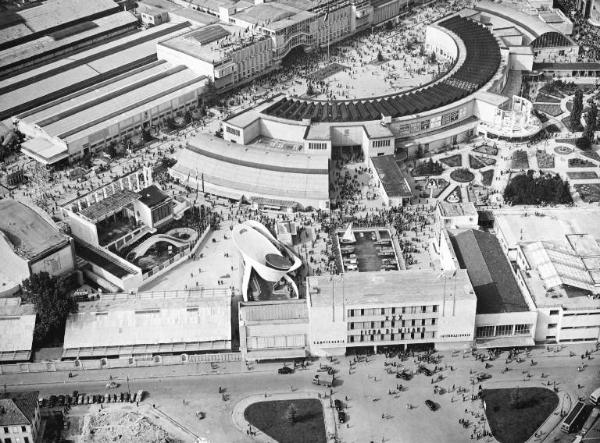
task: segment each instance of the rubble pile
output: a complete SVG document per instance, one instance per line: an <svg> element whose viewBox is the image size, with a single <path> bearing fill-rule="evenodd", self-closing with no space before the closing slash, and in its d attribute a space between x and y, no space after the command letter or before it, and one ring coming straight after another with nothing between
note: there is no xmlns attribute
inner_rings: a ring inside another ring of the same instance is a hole
<svg viewBox="0 0 600 443"><path fill-rule="evenodd" d="M119 441L126 442L146 442L173 443L174 441L165 430L154 424L146 417L136 412L119 409L109 409L107 408L88 415L85 418L82 431L82 441L98 443L113 442Z"/></svg>

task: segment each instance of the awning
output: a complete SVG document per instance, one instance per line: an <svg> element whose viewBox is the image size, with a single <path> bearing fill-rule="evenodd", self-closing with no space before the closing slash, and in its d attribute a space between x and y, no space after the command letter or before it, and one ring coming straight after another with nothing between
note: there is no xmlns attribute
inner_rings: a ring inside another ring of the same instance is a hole
<svg viewBox="0 0 600 443"><path fill-rule="evenodd" d="M476 348L480 349L499 348L531 347L535 345L533 337L529 336L513 336L509 337L505 337L488 339L476 339Z"/></svg>
<svg viewBox="0 0 600 443"><path fill-rule="evenodd" d="M68 151L66 146L62 145L58 145L45 138L37 137L26 141L22 145L22 152L40 162L46 164L52 164L68 157Z"/></svg>

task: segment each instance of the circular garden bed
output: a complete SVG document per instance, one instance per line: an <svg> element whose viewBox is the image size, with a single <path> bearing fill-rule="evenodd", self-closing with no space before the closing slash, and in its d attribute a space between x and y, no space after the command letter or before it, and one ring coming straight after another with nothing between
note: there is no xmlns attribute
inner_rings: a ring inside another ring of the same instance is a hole
<svg viewBox="0 0 600 443"><path fill-rule="evenodd" d="M458 182L463 183L467 183L473 181L474 178L474 174L468 169L464 168L460 168L455 170L450 173L450 178L455 181Z"/></svg>
<svg viewBox="0 0 600 443"><path fill-rule="evenodd" d="M557 154L562 155L568 155L572 153L573 151L573 149L567 146L563 145L559 145L554 148L554 152Z"/></svg>

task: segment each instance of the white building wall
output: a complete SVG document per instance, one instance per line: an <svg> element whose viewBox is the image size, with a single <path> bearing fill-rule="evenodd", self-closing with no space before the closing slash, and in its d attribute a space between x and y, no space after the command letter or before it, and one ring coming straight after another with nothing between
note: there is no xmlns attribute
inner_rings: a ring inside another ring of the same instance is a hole
<svg viewBox="0 0 600 443"><path fill-rule="evenodd" d="M68 245L48 256L38 261L30 263L31 273L34 274L42 272L46 272L55 276L72 271L75 267L74 252L70 243Z"/></svg>

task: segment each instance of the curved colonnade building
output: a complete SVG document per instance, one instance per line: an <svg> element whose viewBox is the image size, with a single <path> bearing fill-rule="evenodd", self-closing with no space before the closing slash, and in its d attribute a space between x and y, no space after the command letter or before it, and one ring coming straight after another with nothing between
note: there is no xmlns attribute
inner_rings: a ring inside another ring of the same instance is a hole
<svg viewBox="0 0 600 443"><path fill-rule="evenodd" d="M427 51L435 52L438 58L452 61L452 68L436 80L413 90L372 98L344 100L315 100L296 97L275 96L222 122L224 140L203 136L195 137L178 156L178 162L171 170L172 175L192 187L229 198L249 200L278 207L309 206L328 209L328 164L333 148L361 148L367 166L372 170L387 204L404 204L412 195L410 177L401 171L395 160L429 152L464 141L479 133L502 138L525 138L535 134L542 128L530 112L525 99L520 98L515 103L515 89L511 82L515 70L530 69L533 62L532 51L524 55L520 51L521 46L499 37L479 11L467 9L428 25L425 44Z"/></svg>

